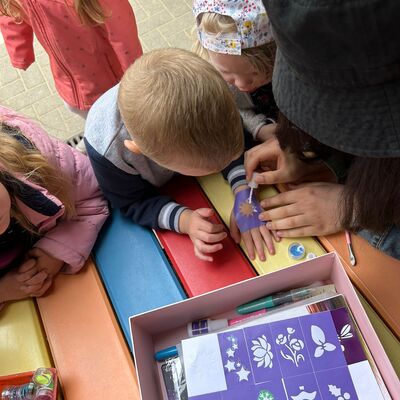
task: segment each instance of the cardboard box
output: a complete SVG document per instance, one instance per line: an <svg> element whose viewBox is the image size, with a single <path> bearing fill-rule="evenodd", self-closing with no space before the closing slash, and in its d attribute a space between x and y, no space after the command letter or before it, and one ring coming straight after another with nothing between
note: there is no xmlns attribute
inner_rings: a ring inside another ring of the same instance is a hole
<svg viewBox="0 0 400 400"><path fill-rule="evenodd" d="M148 312L140 314L130 318L131 335L134 345L134 354L141 395L143 400L151 400L162 399L160 384L157 365L153 358L155 352L167 347L175 345L181 340L187 337L186 324L193 320L216 316L229 312L239 305L271 293L309 285L316 281L323 281L335 284L337 292L344 295L391 395L394 400L400 399L400 382L352 286L338 257L334 252L321 257L292 266L270 274L253 278L221 289Z"/></svg>

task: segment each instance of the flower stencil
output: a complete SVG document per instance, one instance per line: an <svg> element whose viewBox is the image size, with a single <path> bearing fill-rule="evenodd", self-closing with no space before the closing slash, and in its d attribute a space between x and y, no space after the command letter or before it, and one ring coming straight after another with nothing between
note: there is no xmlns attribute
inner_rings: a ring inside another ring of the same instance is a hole
<svg viewBox="0 0 400 400"><path fill-rule="evenodd" d="M277 335L276 343L281 346L284 346L284 350L280 350L280 353L284 359L292 361L297 368L300 361L305 361L304 356L300 353L304 348L304 342L301 340L291 336L295 333L295 329L288 327L287 330L287 335L281 334Z"/></svg>
<svg viewBox="0 0 400 400"><path fill-rule="evenodd" d="M257 339L259 340L252 340L253 346L251 349L253 352L253 356L254 356L253 360L257 362L257 367L260 367L264 365L264 368L273 368L273 355L271 351L271 344L267 340L266 336L263 335Z"/></svg>

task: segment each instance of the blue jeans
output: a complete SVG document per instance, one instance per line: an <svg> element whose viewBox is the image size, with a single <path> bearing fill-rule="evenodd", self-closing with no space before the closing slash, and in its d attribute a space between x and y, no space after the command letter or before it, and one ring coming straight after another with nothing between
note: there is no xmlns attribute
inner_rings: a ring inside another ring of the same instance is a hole
<svg viewBox="0 0 400 400"><path fill-rule="evenodd" d="M381 234L377 234L370 231L365 230L359 231L358 235L365 239L373 246L379 250L390 256L400 260L400 228L393 225Z"/></svg>

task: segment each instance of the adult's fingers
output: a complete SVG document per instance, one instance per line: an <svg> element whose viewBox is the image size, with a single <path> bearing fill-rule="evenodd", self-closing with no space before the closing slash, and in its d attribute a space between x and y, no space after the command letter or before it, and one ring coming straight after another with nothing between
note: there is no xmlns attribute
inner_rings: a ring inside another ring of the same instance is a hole
<svg viewBox="0 0 400 400"><path fill-rule="evenodd" d="M300 228L304 226L308 226L307 219L304 215L298 215L296 216L290 217L282 219L271 221L269 221L266 225L268 229L277 231ZM278 236L280 236L278 232L277 232Z"/></svg>
<svg viewBox="0 0 400 400"><path fill-rule="evenodd" d="M273 146L268 142L267 142L254 147L246 152L244 156L244 163L246 174L246 179L251 180L254 171L258 168L259 164L270 159L276 159L276 152Z"/></svg>
<svg viewBox="0 0 400 400"><path fill-rule="evenodd" d="M273 208L266 211L262 212L260 220L267 221L282 219L294 216L300 214L299 210L297 206L293 204L290 204L290 205Z"/></svg>
<svg viewBox="0 0 400 400"><path fill-rule="evenodd" d="M296 190L292 190L294 191L283 192L285 193L280 193L276 195L262 200L261 202L261 206L266 209L277 207L294 203L298 200L297 194L298 196L298 194Z"/></svg>

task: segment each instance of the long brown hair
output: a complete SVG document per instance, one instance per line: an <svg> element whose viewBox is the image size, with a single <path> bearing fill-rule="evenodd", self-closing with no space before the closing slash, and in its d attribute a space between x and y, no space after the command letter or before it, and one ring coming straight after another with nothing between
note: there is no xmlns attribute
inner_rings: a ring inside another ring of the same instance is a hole
<svg viewBox="0 0 400 400"><path fill-rule="evenodd" d="M341 219L342 225L345 229L356 231L363 229L367 229L377 233L382 233L392 225L400 226L400 158L377 158L353 156L334 149L321 143L293 124L281 113L279 119L276 135L282 149L291 151L304 161L313 161L304 157L304 152L313 152L318 156L314 159L323 160L329 158L341 158L346 161L348 166L344 182L343 203Z"/></svg>
<svg viewBox="0 0 400 400"><path fill-rule="evenodd" d="M75 11L78 15L81 22L85 25L95 25L104 23L105 17L105 13L98 0L74 0L73 2ZM24 11L18 1L14 0L0 0L0 15L3 15L11 17L20 22L23 18Z"/></svg>
<svg viewBox="0 0 400 400"><path fill-rule="evenodd" d="M35 232L35 229L18 209L15 199L22 184L17 177L22 176L26 178L30 181L48 190L48 192L57 197L63 204L65 208L65 217L69 218L75 215L75 209L73 201L70 195L71 189L71 182L61 172L51 165L47 160L25 137L18 128L12 127L0 121L0 181L7 189L11 198L11 214L17 221L22 226L30 232ZM29 146L16 138L20 136Z"/></svg>

